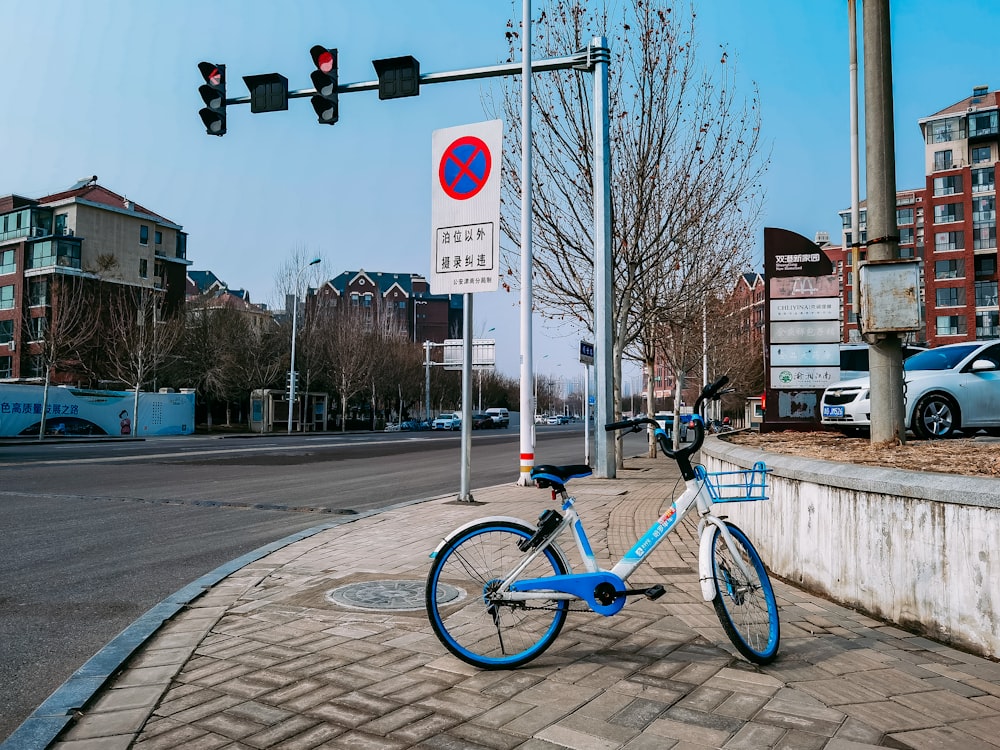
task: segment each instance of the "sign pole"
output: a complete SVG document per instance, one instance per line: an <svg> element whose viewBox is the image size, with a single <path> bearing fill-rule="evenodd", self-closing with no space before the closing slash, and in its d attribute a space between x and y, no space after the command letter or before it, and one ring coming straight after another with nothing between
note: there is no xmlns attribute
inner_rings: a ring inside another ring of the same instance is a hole
<svg viewBox="0 0 1000 750"><path fill-rule="evenodd" d="M462 457L461 468L460 494L458 498L459 502L475 502L470 490L471 470L472 407L472 378L473 344L472 336L473 320L473 303L474 295L466 292L463 296L463 342L461 450Z"/></svg>

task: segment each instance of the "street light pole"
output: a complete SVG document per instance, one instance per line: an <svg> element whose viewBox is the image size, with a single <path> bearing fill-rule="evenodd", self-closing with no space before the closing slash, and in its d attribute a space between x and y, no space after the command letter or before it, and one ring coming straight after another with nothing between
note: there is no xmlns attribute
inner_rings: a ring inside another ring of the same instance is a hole
<svg viewBox="0 0 1000 750"><path fill-rule="evenodd" d="M297 324L297 293L303 273L310 267L319 263L322 258L315 258L300 269L296 275L293 291L292 312L292 329L289 386L289 397L287 427L288 434L292 433L293 414L296 392L296 374L295 367Z"/></svg>

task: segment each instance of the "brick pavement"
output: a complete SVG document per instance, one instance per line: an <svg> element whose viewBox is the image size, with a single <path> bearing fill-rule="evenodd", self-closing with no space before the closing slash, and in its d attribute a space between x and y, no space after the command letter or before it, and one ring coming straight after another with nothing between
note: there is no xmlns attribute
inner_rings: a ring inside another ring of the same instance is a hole
<svg viewBox="0 0 1000 750"><path fill-rule="evenodd" d="M441 499L395 509L332 528L273 553L231 575L198 598L150 639L61 735L56 750L265 749L354 748L468 750L763 748L858 750L869 748L1000 748L1000 665L902 631L774 580L783 629L780 657L761 669L737 656L697 585L695 527L688 520L629 581L634 587L667 581L667 594L655 602L635 598L614 618L573 611L556 643L536 661L516 671L482 672L450 656L433 635L423 611L365 611L329 602L325 592L350 582L423 580L429 564L428 555L444 532L482 515L513 515L532 522L547 502L548 491L502 486L476 492L476 507ZM595 551L608 563L655 520L677 476L670 462L631 458L617 481L577 480L572 484Z"/></svg>

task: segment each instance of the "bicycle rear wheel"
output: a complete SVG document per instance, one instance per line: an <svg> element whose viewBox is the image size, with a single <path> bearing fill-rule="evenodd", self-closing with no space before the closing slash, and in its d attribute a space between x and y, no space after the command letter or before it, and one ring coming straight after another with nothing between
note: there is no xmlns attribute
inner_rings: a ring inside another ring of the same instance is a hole
<svg viewBox="0 0 1000 750"><path fill-rule="evenodd" d="M492 600L491 594L526 555L517 548L517 543L532 536L536 530L525 525L506 521L489 521L469 528L445 545L436 555L429 572L426 591L426 606L431 626L436 635L450 652L467 663L486 669L508 669L520 666L540 655L557 637L566 618L568 601L505 602ZM569 572L563 560L550 546L537 556L522 574L521 578L536 578ZM439 591L439 583L457 587L463 594L455 604L444 600Z"/></svg>
<svg viewBox="0 0 1000 750"><path fill-rule="evenodd" d="M759 555L745 534L734 524L725 522L744 565L750 572L750 579L746 578L734 559L723 535L718 527L713 527L712 556L712 567L716 585L716 593L713 604L725 632L739 652L749 660L758 664L768 664L776 657L780 638L777 604L767 573Z"/></svg>

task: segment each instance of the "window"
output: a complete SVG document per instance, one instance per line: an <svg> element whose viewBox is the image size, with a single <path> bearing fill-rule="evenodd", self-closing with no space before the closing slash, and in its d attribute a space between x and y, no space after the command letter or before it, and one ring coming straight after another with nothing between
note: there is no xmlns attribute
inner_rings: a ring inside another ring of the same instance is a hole
<svg viewBox="0 0 1000 750"><path fill-rule="evenodd" d="M140 225L139 240L139 245L148 245L149 237L149 227L146 225Z"/></svg>
<svg viewBox="0 0 1000 750"><path fill-rule="evenodd" d="M28 329L29 341L40 341L44 339L48 326L48 319L44 316L30 318Z"/></svg>
<svg viewBox="0 0 1000 750"><path fill-rule="evenodd" d="M977 223L973 228L974 246L975 250L996 248L996 227L995 222L990 222L986 223Z"/></svg>
<svg viewBox="0 0 1000 750"><path fill-rule="evenodd" d="M934 178L934 196L950 195L962 192L962 178L961 174L956 174Z"/></svg>
<svg viewBox="0 0 1000 750"><path fill-rule="evenodd" d="M951 260L943 260L935 262L935 277L938 279L945 279L964 278L964 259L953 259Z"/></svg>
<svg viewBox="0 0 1000 750"><path fill-rule="evenodd" d="M960 231L956 232L939 232L934 235L935 243L935 252L950 251L964 249L964 233Z"/></svg>
<svg viewBox="0 0 1000 750"><path fill-rule="evenodd" d="M926 142L929 144L959 140L965 137L962 117L953 117L935 121L928 124L926 132Z"/></svg>
<svg viewBox="0 0 1000 750"><path fill-rule="evenodd" d="M997 281L976 281L975 284L976 307L996 307L998 302L998 296Z"/></svg>
<svg viewBox="0 0 1000 750"><path fill-rule="evenodd" d="M155 245L162 245L162 231L154 231L154 239Z"/></svg>
<svg viewBox="0 0 1000 750"><path fill-rule="evenodd" d="M176 235L176 248L175 257L181 259L186 259L186 234L179 232Z"/></svg>
<svg viewBox="0 0 1000 750"><path fill-rule="evenodd" d="M974 260L974 273L977 278L986 276L987 277L996 275L997 269L997 257L994 255L987 255L985 256L977 256Z"/></svg>
<svg viewBox="0 0 1000 750"><path fill-rule="evenodd" d="M966 320L964 316L937 316L936 321L936 332L938 336L953 335L965 335L966 331Z"/></svg>
<svg viewBox="0 0 1000 750"><path fill-rule="evenodd" d="M985 192L993 192L995 189L995 171L993 167L989 167L976 169L971 170L971 179L972 185L971 190L973 194Z"/></svg>
<svg viewBox="0 0 1000 750"><path fill-rule="evenodd" d="M0 286L0 309L14 309L14 285Z"/></svg>
<svg viewBox="0 0 1000 750"><path fill-rule="evenodd" d="M899 243L910 245L914 243L914 231L913 227L899 228Z"/></svg>
<svg viewBox="0 0 1000 750"><path fill-rule="evenodd" d="M934 224L962 221L964 217L963 206L961 203L949 203L949 204L934 205Z"/></svg>
<svg viewBox="0 0 1000 750"><path fill-rule="evenodd" d="M976 335L977 339L991 339L1000 337L1000 312L996 311L981 311L976 313Z"/></svg>
<svg viewBox="0 0 1000 750"><path fill-rule="evenodd" d="M986 112L969 115L969 130L968 137L973 138L979 136L997 135L998 131L998 114L996 110Z"/></svg>
<svg viewBox="0 0 1000 750"><path fill-rule="evenodd" d="M14 249L0 250L0 274L6 274L16 272L15 250Z"/></svg>
<svg viewBox="0 0 1000 750"><path fill-rule="evenodd" d="M980 197L975 197L972 202L972 218L974 223L981 222L995 221L996 217L995 208L995 196L982 196Z"/></svg>
<svg viewBox="0 0 1000 750"><path fill-rule="evenodd" d="M43 378L45 373L45 365L43 355L36 355L31 357L29 367L30 368L29 377L36 378Z"/></svg>
<svg viewBox="0 0 1000 750"><path fill-rule="evenodd" d="M945 287L936 290L936 307L941 307L964 306L965 302L965 287Z"/></svg>
<svg viewBox="0 0 1000 750"><path fill-rule="evenodd" d="M913 224L914 218L914 211L912 207L911 208L897 209L896 213L897 225L904 225Z"/></svg>
<svg viewBox="0 0 1000 750"><path fill-rule="evenodd" d="M842 220L842 228L846 229L851 228L852 224L852 216L850 212L846 212L841 214Z"/></svg>
<svg viewBox="0 0 1000 750"><path fill-rule="evenodd" d="M952 150L942 150L934 153L934 170L938 171L952 168L953 164L952 157Z"/></svg>
<svg viewBox="0 0 1000 750"><path fill-rule="evenodd" d="M370 293L366 293L363 297L363 306L369 309L372 305L373 299L373 295Z"/></svg>
<svg viewBox="0 0 1000 750"><path fill-rule="evenodd" d="M902 259L909 259L914 257L914 251L912 247L900 247L899 252L899 257Z"/></svg>
<svg viewBox="0 0 1000 750"><path fill-rule="evenodd" d="M0 356L0 378L12 378L12 370L13 356Z"/></svg>
<svg viewBox="0 0 1000 750"><path fill-rule="evenodd" d="M13 332L14 320L0 320L0 345L6 344L13 340Z"/></svg>
<svg viewBox="0 0 1000 750"><path fill-rule="evenodd" d="M66 233L67 223L67 214L55 214L55 235L63 235Z"/></svg>
<svg viewBox="0 0 1000 750"><path fill-rule="evenodd" d="M144 258L139 258L139 276L142 278L148 278L148 260Z"/></svg>
<svg viewBox="0 0 1000 750"><path fill-rule="evenodd" d="M48 291L48 283L46 279L40 280L33 280L29 282L29 306L43 306L49 304Z"/></svg>
<svg viewBox="0 0 1000 750"><path fill-rule="evenodd" d="M80 252L80 243L67 241L50 241L36 242L29 248L27 265L28 269L41 268L56 265L81 269Z"/></svg>
<svg viewBox="0 0 1000 750"><path fill-rule="evenodd" d="M987 163L991 161L991 150L990 146L982 146L978 147L973 147L971 153L973 164Z"/></svg>
<svg viewBox="0 0 1000 750"><path fill-rule="evenodd" d="M356 292L352 292L350 296L350 302L352 306L360 306L360 295Z"/></svg>

